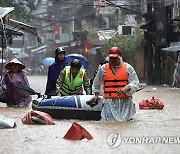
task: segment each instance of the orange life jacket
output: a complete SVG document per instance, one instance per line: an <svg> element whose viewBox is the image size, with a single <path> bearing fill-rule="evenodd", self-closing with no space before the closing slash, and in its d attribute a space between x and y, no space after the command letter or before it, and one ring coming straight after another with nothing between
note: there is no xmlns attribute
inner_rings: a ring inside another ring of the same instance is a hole
<svg viewBox="0 0 180 154"><path fill-rule="evenodd" d="M123 98L130 97L124 94L120 95L122 96L117 95L117 92L121 90L123 88L128 84L128 74L126 70L126 67L127 63L124 63L119 67L117 72L115 74L113 71L109 63L107 63L105 67L106 71L106 73L104 77L104 98Z"/></svg>

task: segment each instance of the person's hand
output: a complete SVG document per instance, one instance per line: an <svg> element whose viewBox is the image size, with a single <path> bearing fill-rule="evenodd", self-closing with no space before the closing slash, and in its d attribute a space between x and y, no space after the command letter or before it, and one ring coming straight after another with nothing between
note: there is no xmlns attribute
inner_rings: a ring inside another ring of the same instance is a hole
<svg viewBox="0 0 180 154"><path fill-rule="evenodd" d="M98 103L98 96L95 96L95 97L91 99L91 100L86 102L86 104L92 107L96 106Z"/></svg>
<svg viewBox="0 0 180 154"><path fill-rule="evenodd" d="M120 97L125 94L123 90L120 90L115 93Z"/></svg>
<svg viewBox="0 0 180 154"><path fill-rule="evenodd" d="M98 96L95 96L93 99L92 104L97 104Z"/></svg>
<svg viewBox="0 0 180 154"><path fill-rule="evenodd" d="M92 102L93 104L97 104L97 101L99 97L99 93L95 93L95 97L94 97Z"/></svg>
<svg viewBox="0 0 180 154"><path fill-rule="evenodd" d="M116 92L119 97L126 94L126 92L130 90L129 86L125 86L124 88Z"/></svg>

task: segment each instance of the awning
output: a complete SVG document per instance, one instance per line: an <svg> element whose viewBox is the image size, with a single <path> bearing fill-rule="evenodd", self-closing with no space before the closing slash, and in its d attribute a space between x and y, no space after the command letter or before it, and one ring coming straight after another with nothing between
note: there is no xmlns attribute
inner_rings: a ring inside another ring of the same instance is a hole
<svg viewBox="0 0 180 154"><path fill-rule="evenodd" d="M3 24L3 22L0 22L1 25L6 24L5 28L7 28L8 32L14 35L20 35L20 37L23 33L21 31L29 33L37 37L37 41L41 43L42 43L42 39L38 36L37 31L38 30L34 27L24 23L11 19L9 19L9 16L6 15L8 15L13 11L14 11L14 7L0 7L0 19L5 19L6 17L7 16L8 17ZM0 26L0 30L2 31L2 26ZM20 30L20 34L19 32ZM11 27L13 28L10 28Z"/></svg>
<svg viewBox="0 0 180 154"><path fill-rule="evenodd" d="M31 52L38 53L45 52L46 50L47 45L45 45L40 47L39 47L35 49L31 49Z"/></svg>
<svg viewBox="0 0 180 154"><path fill-rule="evenodd" d="M15 28L23 31L31 34L36 36L37 37L37 41L41 43L42 43L42 41L40 37L39 37L37 33L37 29L34 27L24 23L11 19L9 19L9 22L10 26L14 27Z"/></svg>
<svg viewBox="0 0 180 154"><path fill-rule="evenodd" d="M11 19L9 19L9 23L11 27L12 25L12 27L17 28L24 31L24 32L31 33L34 35L37 35L37 31L35 27L29 25L15 20Z"/></svg>
<svg viewBox="0 0 180 154"><path fill-rule="evenodd" d="M140 29L147 29L149 25L150 26L154 21L155 23L155 20L151 20L149 21L148 21L142 24L140 24Z"/></svg>
<svg viewBox="0 0 180 154"><path fill-rule="evenodd" d="M173 46L165 48L160 49L163 51L171 52L175 52L180 51L180 45L176 45L178 46Z"/></svg>
<svg viewBox="0 0 180 154"><path fill-rule="evenodd" d="M14 10L14 7L0 7L0 19L1 19L7 15Z"/></svg>
<svg viewBox="0 0 180 154"><path fill-rule="evenodd" d="M174 57L174 56L173 57L171 53L173 53L173 56L174 54L174 53L180 51L180 42L172 42L170 43L170 47L160 49L163 51L168 52L166 53L165 53L169 58L175 62L177 62L175 58ZM174 43L174 45L172 44Z"/></svg>

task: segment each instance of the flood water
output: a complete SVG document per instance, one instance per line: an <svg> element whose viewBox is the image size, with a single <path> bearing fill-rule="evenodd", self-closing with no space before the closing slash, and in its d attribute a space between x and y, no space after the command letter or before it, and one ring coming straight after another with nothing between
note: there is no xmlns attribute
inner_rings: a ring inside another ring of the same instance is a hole
<svg viewBox="0 0 180 154"><path fill-rule="evenodd" d="M27 154L64 153L71 154L76 153L80 154L89 153L124 153L172 153L174 154L179 153L180 147L180 134L179 136L180 128L180 89L173 89L168 87L154 86L146 86L144 89L134 94L133 98L136 105L137 111L133 120L129 122L109 122L95 121L69 120L62 120L54 119L55 125L26 125L22 123L21 119L27 112L31 111L31 107L22 109L7 108L4 103L0 103L0 115L14 119L17 125L17 128L7 129L0 129L0 154ZM85 128L92 136L94 140L88 140L84 139L79 141L70 141L63 138L64 136L71 126L73 122L76 122ZM165 106L163 110L140 110L138 104L141 100L150 98L154 96L158 98L163 102ZM43 94L45 90L46 76L28 76L31 86L34 90ZM37 98L37 96L33 96L33 100Z"/></svg>

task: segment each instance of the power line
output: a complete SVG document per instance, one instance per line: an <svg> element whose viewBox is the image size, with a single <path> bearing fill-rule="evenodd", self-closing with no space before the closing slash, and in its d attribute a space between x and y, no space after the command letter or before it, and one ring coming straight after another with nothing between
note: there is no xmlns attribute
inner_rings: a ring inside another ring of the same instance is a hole
<svg viewBox="0 0 180 154"><path fill-rule="evenodd" d="M83 20L81 19L87 19L87 17L88 17L93 13L95 12L92 11L90 12L86 13L88 14L82 14L80 17L80 15L76 13L77 14L66 15L68 16L63 16L64 19L66 19L66 20L60 19L56 20L51 18L46 18L36 17L38 16L34 17L34 18L46 21L57 22L69 22L75 20L79 20L77 19L81 20L79 19ZM77 15L79 16L75 18L75 16ZM72 19L68 19L68 17L70 18ZM74 18L72 18L73 16Z"/></svg>
<svg viewBox="0 0 180 154"><path fill-rule="evenodd" d="M117 7L124 10L129 11L130 11L137 14L141 14L142 13L128 8L127 8L117 5L116 4L111 2L112 1L106 0L109 4L110 5L114 7Z"/></svg>
<svg viewBox="0 0 180 154"><path fill-rule="evenodd" d="M125 4L125 3L120 5L113 3L117 6L123 6L121 7L126 6L130 6L141 5L143 3L149 4L162 3L162 0L156 1L158 0L152 0L149 2L143 2L139 3L135 2L131 5L132 4ZM98 6L100 5L90 4L88 2L86 3L81 3L69 2L61 0L60 0L56 2L52 2L55 4L62 3L60 2L64 3L76 5L79 6L77 5L91 6ZM167 4L169 2L172 2L172 0L166 0ZM105 0L105 2L108 1L106 2L111 2L109 0ZM45 5L47 4L43 4L41 5Z"/></svg>

